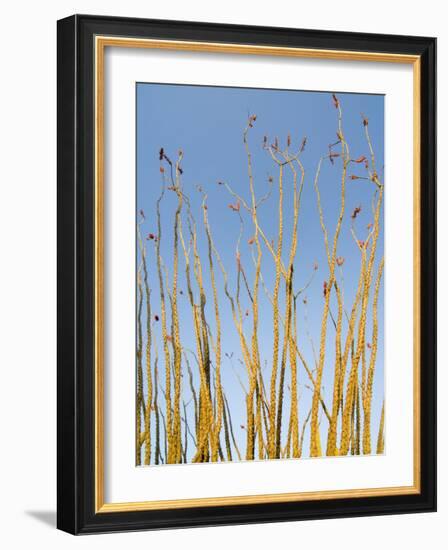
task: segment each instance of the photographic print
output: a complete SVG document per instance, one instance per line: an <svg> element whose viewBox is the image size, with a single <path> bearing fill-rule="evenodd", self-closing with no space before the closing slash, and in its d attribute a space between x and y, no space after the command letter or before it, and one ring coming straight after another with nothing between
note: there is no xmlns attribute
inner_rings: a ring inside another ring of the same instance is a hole
<svg viewBox="0 0 448 550"><path fill-rule="evenodd" d="M384 95L375 94L179 85L140 82L136 84L136 396L136 462L137 466L362 455L385 454L384 331L383 315L385 266L384 239Z"/></svg>
<svg viewBox="0 0 448 550"><path fill-rule="evenodd" d="M58 20L58 528L74 534L258 523L436 511L436 117L436 42L435 38L80 15Z"/></svg>

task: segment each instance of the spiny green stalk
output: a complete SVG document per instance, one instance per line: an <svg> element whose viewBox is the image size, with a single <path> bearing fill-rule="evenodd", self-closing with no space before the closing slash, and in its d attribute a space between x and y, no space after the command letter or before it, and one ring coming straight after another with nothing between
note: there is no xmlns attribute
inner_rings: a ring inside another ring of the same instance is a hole
<svg viewBox="0 0 448 550"><path fill-rule="evenodd" d="M254 460L255 440L254 399L256 392L256 383L258 370L260 366L258 342L258 294L260 279L262 252L259 239L258 230L258 226L256 222L257 214L256 212L257 206L255 195L252 167L251 156L247 138L248 130L252 125L250 120L243 134L243 141L245 146L247 159L249 184L252 206L252 218L255 228L254 240L257 251L257 261L254 280L253 291L252 316L253 326L251 344L251 353L250 357L251 361L250 372L249 391L246 399L247 417L247 437L246 460Z"/></svg>
<svg viewBox="0 0 448 550"><path fill-rule="evenodd" d="M226 408L227 407L223 406L223 412L224 434L224 438L226 450L227 457L227 461L229 461L229 462L233 460L231 448L230 434Z"/></svg>
<svg viewBox="0 0 448 550"><path fill-rule="evenodd" d="M291 324L292 314L292 298L293 266L290 265L291 275L288 279L288 285L286 291L286 315L284 341L280 370L278 400L277 420L276 427L276 440L275 457L280 458L281 434L282 415L283 403L284 383L288 350L290 343Z"/></svg>
<svg viewBox="0 0 448 550"><path fill-rule="evenodd" d="M302 455L303 449L303 443L305 435L306 428L309 422L311 415L311 409L310 409L304 422L302 426L299 445L299 459Z"/></svg>
<svg viewBox="0 0 448 550"><path fill-rule="evenodd" d="M233 321L239 337L244 362L248 370L250 369L251 365L250 355L248 345L243 331L242 322L242 314L239 306L235 303L236 301L230 292L228 284L228 275L213 241L212 235L210 232L212 250L216 258L224 280L224 291L227 298L230 303ZM229 415L229 422L230 420L230 413ZM232 428L230 432L233 432Z"/></svg>
<svg viewBox="0 0 448 550"><path fill-rule="evenodd" d="M162 457L162 464L168 464L168 436L166 420L164 415L161 409L160 410L160 414L162 418L162 420L164 435L163 439L164 445L164 457Z"/></svg>
<svg viewBox="0 0 448 550"><path fill-rule="evenodd" d="M213 423L212 433L211 448L212 461L216 463L217 459L220 432L222 424L223 406L223 400L221 380L221 324L215 274L213 261L212 242L209 223L208 224L207 210L204 196L203 209L203 218L207 237L208 249L209 269L212 288L214 307L216 334L215 357L216 394L217 398L217 410L216 417Z"/></svg>
<svg viewBox="0 0 448 550"><path fill-rule="evenodd" d="M365 247L361 252L361 267L359 280L354 302L352 308L348 324L348 328L345 345L344 352L342 356L338 379L335 381L334 385L332 409L332 413L328 435L327 444L327 456L333 456L340 453L336 446L337 434L336 432L339 413L343 406L343 389L345 378L346 369L350 352L352 348L354 340L355 325L359 306L362 294L363 284L365 278L366 264L366 252Z"/></svg>
<svg viewBox="0 0 448 550"><path fill-rule="evenodd" d="M175 166L176 176L176 183L175 185L178 202L175 214L174 230L173 269L172 298L172 324L173 330L172 338L174 357L174 408L172 449L169 449L170 459L173 463L180 463L182 458L181 455L181 447L182 443L180 407L181 395L181 361L182 353L179 330L179 321L177 301L178 297L178 257L179 229L183 198L180 188L180 171L179 166L182 159L182 151L180 150L178 159Z"/></svg>
<svg viewBox="0 0 448 550"><path fill-rule="evenodd" d="M379 454L383 454L384 452L384 426L385 408L384 401L383 399L383 404L382 406L380 424L378 432L377 440L376 453Z"/></svg>
<svg viewBox="0 0 448 550"><path fill-rule="evenodd" d="M196 399L196 393L192 384L191 370L188 364L190 383L195 401L195 424L197 444L196 452L191 461L196 462L209 461L209 439L211 427L212 409L210 390L210 359L208 341L207 325L205 315L205 294L202 282L202 269L197 246L197 232L196 225L188 200L186 200L188 211L188 225L190 236L190 244L187 250L181 222L179 224L179 235L185 259L185 271L188 295L192 313L196 347L197 361L200 376L199 399ZM191 278L190 253L191 247L193 251L193 268L194 278L199 289L200 297L199 306L195 303Z"/></svg>
<svg viewBox="0 0 448 550"><path fill-rule="evenodd" d="M188 444L188 435L189 431L188 422L187 410L186 406L185 401L182 402L183 406L184 416L183 418L185 426L184 438L183 453L183 462L187 464Z"/></svg>
<svg viewBox="0 0 448 550"><path fill-rule="evenodd" d="M194 409L195 429L196 435L198 435L199 429L198 418L199 420L199 412L198 401L196 391L194 386L192 369L191 368L186 354L184 354L185 361L187 366L188 376L190 388L194 404Z"/></svg>
<svg viewBox="0 0 448 550"><path fill-rule="evenodd" d="M341 394L342 355L341 346L342 331L343 309L341 294L336 284L337 292L338 312L337 317L336 344L335 363L333 385L333 396L332 415L328 432L326 456L335 456L338 452L336 445L336 436L338 413Z"/></svg>
<svg viewBox="0 0 448 550"><path fill-rule="evenodd" d="M192 312L196 349L200 378L199 400L197 399L193 384L191 370L187 359L186 358L189 375L191 390L193 394L195 402L195 420L196 438L198 442L198 449L193 460L200 461L203 455L203 450L206 444L204 433L204 423L207 415L206 410L206 403L204 397L204 389L206 386L206 375L204 367L201 337L200 318L198 312L198 307L195 302L193 292L191 280L190 255L190 251L186 246L183 235L182 225L179 232L185 260L185 270L187 285L187 290ZM192 243L195 235L195 226L190 224L190 243Z"/></svg>
<svg viewBox="0 0 448 550"><path fill-rule="evenodd" d="M293 176L293 223L290 249L288 265L288 273L286 281L286 318L285 341L285 351L284 355L286 360L286 348L289 352L291 373L291 403L290 412L293 453L293 457L297 458L299 453L298 430L298 411L297 388L297 366L295 348L297 331L296 324L296 316L294 322L294 327L291 326L293 319L292 311L294 296L293 289L294 263L297 251L298 237L298 224L300 205L300 201L303 189L305 174L304 168L300 161L296 159L301 171L301 178L299 190L297 187L297 172L290 157L284 153L283 156L291 169ZM282 360L277 417L277 451L279 451L281 438L281 433L285 364Z"/></svg>
<svg viewBox="0 0 448 550"><path fill-rule="evenodd" d="M143 349L142 316L143 293L141 279L141 274L139 268L137 275L138 300L137 313L137 388L136 411L136 464L141 466L141 451L142 443L141 439L142 427L141 409L143 396L143 379L142 356Z"/></svg>
<svg viewBox="0 0 448 550"><path fill-rule="evenodd" d="M275 458L277 446L276 443L276 402L277 380L279 353L279 293L281 272L280 267L283 237L283 166L280 166L279 173L279 187L278 226L278 239L277 250L275 260L275 280L273 296L273 353L271 377L270 392L269 422L270 426L268 437L268 452L269 458Z"/></svg>
<svg viewBox="0 0 448 550"><path fill-rule="evenodd" d="M265 441L263 430L262 417L262 409L263 403L261 394L262 390L260 386L259 380L257 380L256 387L256 408L255 425L256 431L258 438L258 457L261 461L261 459L265 458L265 452L267 448Z"/></svg>
<svg viewBox="0 0 448 550"><path fill-rule="evenodd" d="M146 355L145 353L146 367L147 395L144 419L145 433L145 445L144 464L149 465L151 461L151 412L153 396L152 376L151 367L151 348L152 342L151 319L151 312L150 291L148 279L148 274L146 252L146 248L143 243L140 228L140 223L137 227L140 254L142 259L143 275L143 280L145 291L146 319Z"/></svg>
<svg viewBox="0 0 448 550"><path fill-rule="evenodd" d="M208 338L207 325L205 314L205 308L206 298L203 283L202 267L197 247L197 237L195 232L193 238L194 270L195 278L199 289L200 305L195 308L196 322L199 329L202 365L202 374L200 394L200 409L202 405L202 414L200 420L201 427L200 442L198 452L194 460L197 461L208 461L210 453L209 445L212 426L213 410L210 389L210 354Z"/></svg>
<svg viewBox="0 0 448 550"><path fill-rule="evenodd" d="M355 455L360 455L361 431L361 412L360 414L361 409L360 405L361 399L360 395L362 391L362 387L361 389L358 382L357 384L355 398L355 411L356 415L355 432Z"/></svg>
<svg viewBox="0 0 448 550"><path fill-rule="evenodd" d="M363 454L371 454L371 405L373 389L373 383L378 343L378 303L379 291L384 265L384 256L380 263L374 292L373 311L373 324L372 337L371 352L367 378L367 383L365 399L363 408L364 412L363 443Z"/></svg>
<svg viewBox="0 0 448 550"><path fill-rule="evenodd" d="M300 458L301 450L300 452L299 429L299 414L298 391L298 379L296 355L294 350L293 341L296 337L297 333L297 318L296 301L294 296L293 309L293 335L290 336L290 346L291 376L291 393L290 416L290 422L292 437L292 458Z"/></svg>
<svg viewBox="0 0 448 550"><path fill-rule="evenodd" d="M341 181L341 205L334 237L330 265L329 281L325 295L324 311L322 317L320 343L319 361L317 372L315 389L313 395L311 421L311 434L310 453L311 457L320 456L320 439L318 442L318 419L319 401L321 389L325 357L327 322L329 311L330 294L335 281L335 275L334 277L338 241L345 210L345 189L347 165L349 161L348 148L343 135L342 128L342 112L339 102L337 103L339 124L339 137L341 144L341 152L343 160L343 165ZM327 232L324 224L323 229L326 241L327 241ZM315 180L315 187L318 193L317 178Z"/></svg>
<svg viewBox="0 0 448 550"><path fill-rule="evenodd" d="M241 461L242 457L237 444L236 441L234 433L233 426L230 409L226 396L224 394L224 401L229 423L230 432L233 444L238 457L238 460Z"/></svg>
<svg viewBox="0 0 448 550"><path fill-rule="evenodd" d="M379 231L379 219L383 193L383 188L381 187L376 209L375 214L372 246L365 277L363 291L361 306L361 314L359 322L357 347L355 355L353 359L346 391L346 400L343 412L341 443L341 454L347 454L348 450L348 436L350 421L350 414L355 392L355 380L357 379L358 367L362 351L365 345L365 341L364 337L370 289L372 280L372 271L375 255ZM366 247L364 245L360 248Z"/></svg>
<svg viewBox="0 0 448 550"><path fill-rule="evenodd" d="M155 424L155 436L156 440L155 445L155 463L157 466L160 462L161 455L160 448L160 415L158 401L158 383L159 385L158 376L158 363L157 350L156 355L154 369L154 398Z"/></svg>
<svg viewBox="0 0 448 550"><path fill-rule="evenodd" d="M159 282L161 316L162 334L165 368L165 385L166 419L162 416L165 428L167 452L164 460L171 464L172 457L173 431L172 427L171 380L171 358L168 344L167 319L165 294L162 267L161 248L162 234L162 230L160 208L160 204L163 198L165 191L164 185L161 194L157 201L157 215L158 237L156 243L156 257Z"/></svg>

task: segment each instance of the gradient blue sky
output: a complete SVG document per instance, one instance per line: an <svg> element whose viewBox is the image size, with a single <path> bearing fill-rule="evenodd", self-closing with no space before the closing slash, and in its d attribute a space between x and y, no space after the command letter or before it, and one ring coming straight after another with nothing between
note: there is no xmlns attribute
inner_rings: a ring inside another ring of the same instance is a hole
<svg viewBox="0 0 448 550"><path fill-rule="evenodd" d="M309 362L313 366L313 353L307 332L318 350L323 299L322 286L328 275L323 236L320 227L313 181L319 158L328 152L328 144L336 141L337 113L331 99L331 92L316 92L137 83L137 211L143 208L146 218L141 231L156 234L156 202L161 190L158 151L163 146L168 156L175 158L178 148L184 151L182 187L190 199L200 232L199 251L206 255L206 241L202 229L201 196L195 188L199 184L208 195L208 212L215 243L228 272L231 289L235 280L235 246L239 232L238 218L227 206L234 200L218 181L226 182L243 197L249 198L246 154L241 136L249 114L257 114L257 119L248 139L252 152L256 192L259 198L267 192L269 174L276 180L278 170L268 153L262 149L263 136L268 135L271 143L276 135L285 147L286 135L291 134L293 150L299 146L303 137L307 137L307 145L301 159L306 171L299 221L298 249L295 264L295 292L304 286L311 276L314 262L320 265L312 283L305 293L308 304L298 303L298 343ZM352 158L368 154L360 113L369 118L369 130L382 178L384 142L384 96L337 92L343 111L343 127ZM360 253L350 234L350 214L357 205L363 206L356 223L359 239L367 235L367 224L373 221L371 203L375 189L372 183L362 180L347 180L346 213L337 254L345 258L342 281L347 309L351 309L359 273ZM237 376L247 386L245 368L240 364L241 352L228 301L222 292L219 298L223 330L223 353L233 354L232 362L224 356L222 376L241 450L245 448L245 433L239 426L245 423L244 395ZM336 159L334 167L327 161L323 164L319 182L325 219L331 240L336 225L340 202L341 163ZM380 333L373 406L372 435L376 438L383 396L383 290L381 290L379 304ZM260 291L260 350L262 358L267 361L266 376L268 381L272 351L272 315L270 303ZM167 192L162 204L163 237L161 243L162 255L171 276L173 217L176 201L175 194ZM277 229L277 194L274 186L271 198L259 208L259 222L270 239ZM327 406L331 406L331 395L334 355L334 328L329 320L324 384ZM185 348L195 349L188 298L185 292L179 298L182 338ZM154 314L159 312L157 276L153 241L147 241L152 305ZM254 234L249 217L245 215L245 231L241 245L242 261L250 281L253 273L250 245L246 242ZM301 368L299 374L300 423L305 418L310 406L311 392L305 371ZM265 248L263 259L263 277L272 293L274 272L272 259ZM292 193L284 203L285 235L292 226ZM154 333L160 355L162 347L160 324L154 324ZM180 255L180 288L185 291L184 260ZM384 252L382 232L378 246L376 267ZM363 166L353 165L349 172L364 175ZM285 187L292 190L292 179L287 173ZM185 382L184 395L186 401L190 400L190 390ZM289 238L284 243L284 259L289 252ZM213 318L211 297L208 304L209 318ZM304 456L308 455L308 435L305 439ZM250 303L243 293L243 305L250 309ZM323 434L327 432L327 422L322 418ZM249 335L252 321L249 317L246 327ZM370 341L371 323L367 327L367 340ZM210 290L209 278L206 274L206 291ZM222 279L218 275L218 286L222 289ZM335 301L331 308L336 316Z"/></svg>

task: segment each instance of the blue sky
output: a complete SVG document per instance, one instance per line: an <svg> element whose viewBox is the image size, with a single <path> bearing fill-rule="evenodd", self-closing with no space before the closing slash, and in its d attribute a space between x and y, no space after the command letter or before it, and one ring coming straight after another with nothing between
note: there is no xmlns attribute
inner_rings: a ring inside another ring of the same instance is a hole
<svg viewBox="0 0 448 550"><path fill-rule="evenodd" d="M139 83L137 89L137 211L144 209L146 220L141 227L144 234L157 233L156 204L161 188L158 153L161 146L173 160L179 148L183 150L183 187L190 200L200 232L199 249L206 259L206 240L202 228L201 197L196 188L199 184L208 195L208 212L215 243L229 275L230 287L235 281L235 247L240 228L237 216L227 205L236 202L218 181L226 182L239 194L249 199L246 155L242 135L249 114L258 116L248 138L252 154L256 194L261 198L269 189L268 176L277 181L278 171L269 154L262 149L263 136L268 135L271 143L277 135L281 146L285 147L287 134L291 134L292 150L298 148L305 135L308 141L301 158L306 172L298 228L298 249L294 267L296 292L306 284L313 272L314 261L319 266L312 283L302 297L306 296L307 304L298 303L298 343L309 363L313 365L312 339L318 351L323 298L323 282L329 277L313 182L319 158L328 152L328 144L337 141L337 112L332 102L331 91L313 92ZM343 129L353 159L369 154L360 113L369 118L369 129L381 178L384 161L384 97L380 95L338 93L343 112ZM367 224L373 221L371 205L375 186L368 181L347 179L346 213L337 253L346 259L338 279L344 288L346 307L350 311L359 274L360 253L350 234L350 214L356 206L363 206L356 225L360 240L367 236ZM242 451L246 434L239 426L245 423L244 394L237 377L247 386L245 367L240 363L241 351L228 302L222 290L219 297L223 330L223 353L233 354L231 361L224 356L222 371L223 382L233 417L233 424ZM334 165L324 161L319 181L325 219L331 240L335 229L339 209L341 163L336 159ZM372 433L375 442L383 396L383 289L381 289L379 303L380 335L374 391ZM260 354L267 364L265 377L269 381L269 366L272 354L272 306L260 291ZM162 255L171 276L173 217L176 201L175 194L167 192L161 207L163 228ZM272 194L259 210L260 223L268 237L276 235L277 226L277 194L275 184ZM329 320L327 353L324 374L324 390L327 406L331 406L331 393L334 353L334 330ZM190 307L186 291L179 299L183 347L194 349ZM152 307L154 312L159 313L157 276L153 241L147 241ZM249 240L253 234L249 215L245 215L245 230L241 245L242 262L250 281L253 273ZM305 370L299 370L300 423L306 417L312 396ZM275 266L266 248L263 257L263 277L272 293ZM284 202L285 234L291 233L292 224L292 195L290 191ZM180 289L186 290L183 255L180 259ZM160 323L154 325L155 340L161 355ZM378 245L376 268L384 252L382 232ZM363 166L353 165L348 173L364 175ZM292 179L287 171L284 189L292 189ZM289 252L289 238L285 237L284 260ZM213 319L211 293L208 305L209 317ZM250 302L243 294L242 304L250 310ZM190 399L189 388L185 383L185 401ZM327 423L322 419L322 433L326 435ZM210 291L209 277L205 275L206 291ZM367 327L367 340L370 341L371 323ZM309 455L305 437L304 456ZM248 319L247 330L249 335L252 321ZM218 275L218 287L222 288L222 279ZM331 307L336 317L336 308L334 300Z"/></svg>

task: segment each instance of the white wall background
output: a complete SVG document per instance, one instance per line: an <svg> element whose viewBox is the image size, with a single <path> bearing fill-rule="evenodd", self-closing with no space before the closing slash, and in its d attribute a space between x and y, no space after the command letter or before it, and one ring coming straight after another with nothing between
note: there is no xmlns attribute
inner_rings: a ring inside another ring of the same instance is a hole
<svg viewBox="0 0 448 550"><path fill-rule="evenodd" d="M138 544L153 548L182 546L183 550L207 546L214 549L253 547L272 548L281 542L295 548L311 546L317 549L326 547L350 549L362 546L363 550L398 547L410 550L424 547L441 548L446 544L446 523L448 519L448 446L447 439L448 403L440 391L439 421L439 513L430 514L198 529L75 538L55 530L56 400L56 20L74 13L83 13L341 30L437 36L439 51L439 288L439 389L448 384L447 355L443 345L447 323L444 314L448 307L447 285L448 267L443 236L448 234L448 188L443 178L445 153L448 149L447 115L448 79L448 34L443 2L436 0L397 2L375 0L374 4L353 0L308 2L295 0L280 0L273 2L230 0L219 2L192 0L168 0L153 2L106 0L38 2L16 0L3 6L1 15L0 50L0 183L2 192L0 206L0 539L3 548L24 548L32 544L38 548L119 548Z"/></svg>

